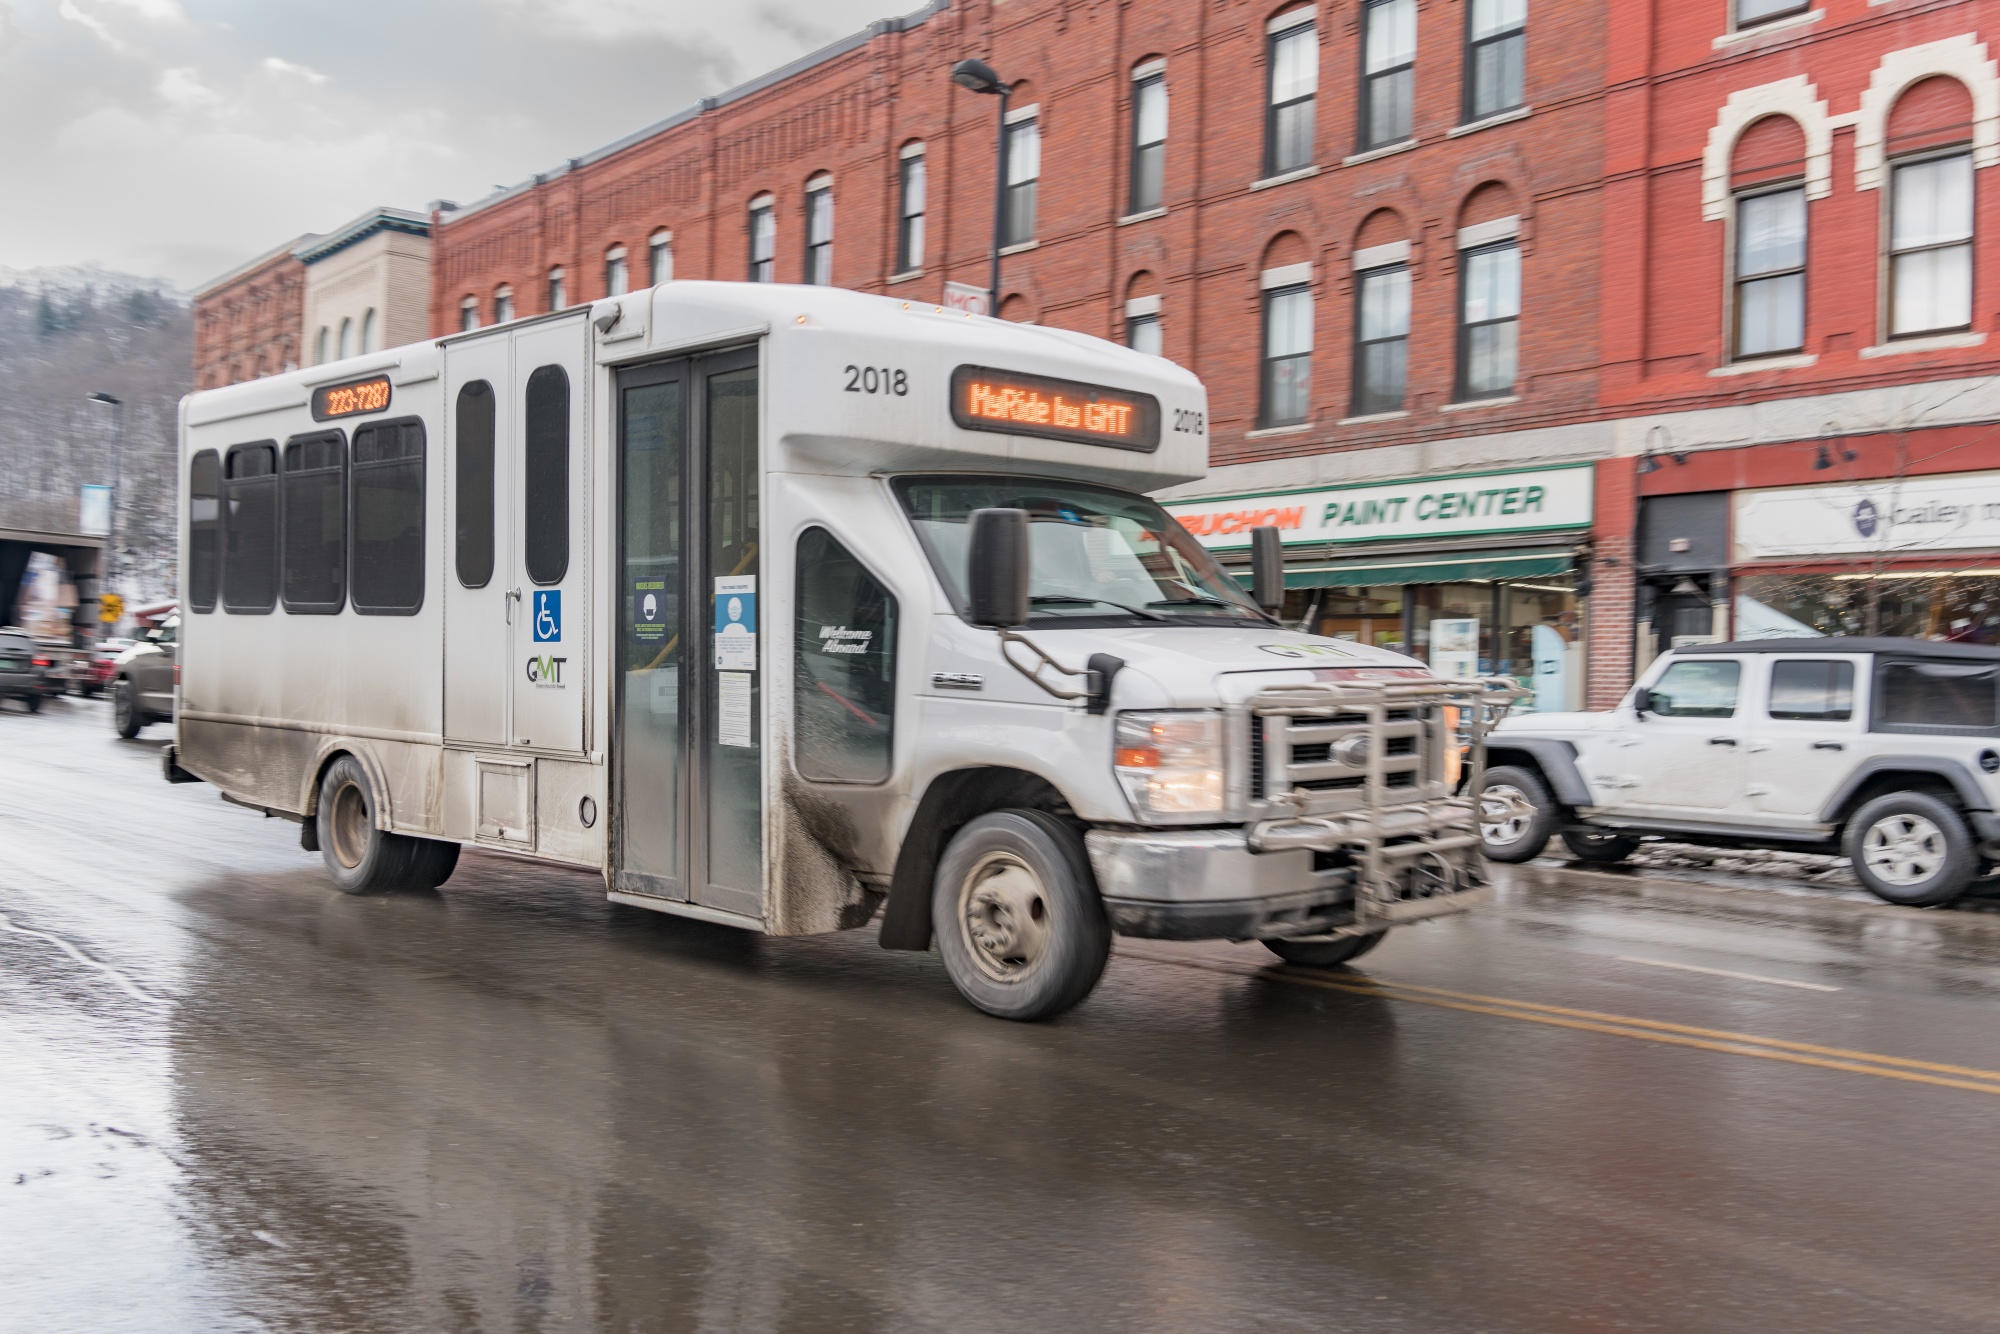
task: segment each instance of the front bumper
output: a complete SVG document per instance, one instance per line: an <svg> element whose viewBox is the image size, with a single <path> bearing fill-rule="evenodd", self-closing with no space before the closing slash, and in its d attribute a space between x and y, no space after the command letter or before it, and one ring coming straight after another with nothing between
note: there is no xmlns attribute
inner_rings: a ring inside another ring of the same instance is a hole
<svg viewBox="0 0 2000 1334"><path fill-rule="evenodd" d="M1085 838L1100 891L1114 929L1123 935L1162 939L1252 939L1330 932L1352 922L1353 872L1342 866L1316 872L1310 849L1263 855L1252 852L1241 828L1140 831L1091 830Z"/></svg>
<svg viewBox="0 0 2000 1334"><path fill-rule="evenodd" d="M1374 818L1302 817L1267 821L1245 828L1087 832L1086 842L1107 913L1120 934L1167 939L1255 939L1376 933L1391 926L1469 910L1490 901L1474 815L1469 804L1453 800L1412 805Z"/></svg>

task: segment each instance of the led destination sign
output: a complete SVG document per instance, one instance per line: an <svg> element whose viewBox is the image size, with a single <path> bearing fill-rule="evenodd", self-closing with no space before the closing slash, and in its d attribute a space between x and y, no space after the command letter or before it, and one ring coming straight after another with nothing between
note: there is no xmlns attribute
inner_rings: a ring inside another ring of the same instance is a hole
<svg viewBox="0 0 2000 1334"><path fill-rule="evenodd" d="M383 375L365 380L317 388L313 393L311 401L312 416L317 421L383 411L390 407L391 389L389 378Z"/></svg>
<svg viewBox="0 0 2000 1334"><path fill-rule="evenodd" d="M962 365L953 372L951 409L954 422L965 429L1031 436L1145 452L1155 452L1160 442L1161 412L1158 400L1152 395L1051 378Z"/></svg>

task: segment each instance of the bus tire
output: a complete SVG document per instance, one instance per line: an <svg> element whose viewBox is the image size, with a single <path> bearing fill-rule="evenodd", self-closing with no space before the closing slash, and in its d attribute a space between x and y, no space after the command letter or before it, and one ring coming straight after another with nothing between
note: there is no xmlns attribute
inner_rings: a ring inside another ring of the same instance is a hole
<svg viewBox="0 0 2000 1334"><path fill-rule="evenodd" d="M135 687L130 680L121 678L113 686L113 717L115 730L120 739L135 739L145 724L145 718L138 705Z"/></svg>
<svg viewBox="0 0 2000 1334"><path fill-rule="evenodd" d="M1278 938L1264 939L1265 946L1287 964L1306 967L1325 968L1340 966L1360 957L1380 944L1387 934L1386 930L1367 934L1341 937L1330 940L1301 941Z"/></svg>
<svg viewBox="0 0 2000 1334"><path fill-rule="evenodd" d="M933 883L933 927L939 951L952 982L968 1003L993 1016L1020 1021L1048 1019L1073 1008L1093 991L1108 958L1112 934L1081 837L1072 826L1043 811L1016 809L988 813L967 823L948 844Z"/></svg>
<svg viewBox="0 0 2000 1334"><path fill-rule="evenodd" d="M423 888L418 865L424 840L398 835L376 827L377 798L362 766L352 756L341 756L330 765L323 779L315 818L322 857L337 889L352 895L378 894Z"/></svg>
<svg viewBox="0 0 2000 1334"><path fill-rule="evenodd" d="M413 888L434 889L448 881L455 870L461 848L457 842L443 840L411 839L418 845L413 864Z"/></svg>

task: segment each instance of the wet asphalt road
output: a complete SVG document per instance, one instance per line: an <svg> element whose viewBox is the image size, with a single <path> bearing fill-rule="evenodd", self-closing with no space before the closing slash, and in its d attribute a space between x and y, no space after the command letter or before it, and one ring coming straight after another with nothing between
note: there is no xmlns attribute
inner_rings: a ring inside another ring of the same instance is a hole
<svg viewBox="0 0 2000 1334"><path fill-rule="evenodd" d="M1509 874L1497 909L1400 933L1357 967L1319 976L1279 968L1258 946L1123 943L1094 999L1059 1023L1017 1027L960 1004L934 957L883 953L868 933L778 942L606 905L595 878L474 854L438 896L360 901L332 893L294 829L157 778L163 727L121 744L100 705L62 701L37 717L0 712L0 1331L19 1332L734 1330L1949 1331L2000 1328L2000 917L1913 912L1543 866Z"/></svg>

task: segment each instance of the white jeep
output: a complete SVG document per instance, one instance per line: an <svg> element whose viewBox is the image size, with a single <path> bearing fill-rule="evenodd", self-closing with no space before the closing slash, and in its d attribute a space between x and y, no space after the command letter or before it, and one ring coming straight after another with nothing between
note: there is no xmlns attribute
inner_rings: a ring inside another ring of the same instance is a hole
<svg viewBox="0 0 2000 1334"><path fill-rule="evenodd" d="M1511 716L1491 735L1481 798L1482 841L1487 857L1504 862L1530 861L1556 834L1581 861L1617 862L1648 838L1724 847L1768 848L1846 855L1864 887L1892 903L1922 907L1951 901L2000 858L2000 647L1904 639L1832 637L1746 641L1675 649L1655 662L1621 703L1609 713L1543 713Z"/></svg>

